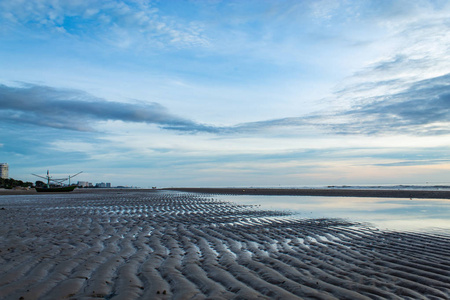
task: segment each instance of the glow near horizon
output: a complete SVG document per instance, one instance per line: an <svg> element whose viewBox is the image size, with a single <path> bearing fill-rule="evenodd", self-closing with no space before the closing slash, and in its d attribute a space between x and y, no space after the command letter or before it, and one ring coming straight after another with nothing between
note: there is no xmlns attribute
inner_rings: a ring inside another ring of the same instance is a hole
<svg viewBox="0 0 450 300"><path fill-rule="evenodd" d="M84 170L82 181L110 182L114 185L161 186L289 186L359 184L449 182L450 166L450 38L447 33L450 28L450 3L442 1L211 1L0 1L0 161L10 163L10 177L34 181L29 173L69 174Z"/></svg>

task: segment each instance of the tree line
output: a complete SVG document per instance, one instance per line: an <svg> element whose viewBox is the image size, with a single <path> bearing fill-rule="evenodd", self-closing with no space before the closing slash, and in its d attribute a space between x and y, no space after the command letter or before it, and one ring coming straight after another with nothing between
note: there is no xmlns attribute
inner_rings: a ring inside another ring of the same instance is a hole
<svg viewBox="0 0 450 300"><path fill-rule="evenodd" d="M35 185L31 182L24 182L20 180L16 180L11 178L6 179L2 178L0 178L0 188L13 189L11 188L18 187L32 187Z"/></svg>

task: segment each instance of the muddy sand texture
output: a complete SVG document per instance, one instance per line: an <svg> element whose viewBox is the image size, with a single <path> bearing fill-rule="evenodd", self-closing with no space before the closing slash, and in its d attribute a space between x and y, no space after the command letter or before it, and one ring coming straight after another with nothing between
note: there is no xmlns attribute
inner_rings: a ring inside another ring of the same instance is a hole
<svg viewBox="0 0 450 300"><path fill-rule="evenodd" d="M162 192L127 191L123 192L0 196L0 299L254 299L448 299L450 294L450 237L446 235L384 231L335 219L302 220L290 218L281 212L258 210L252 207L214 200L212 196Z"/></svg>

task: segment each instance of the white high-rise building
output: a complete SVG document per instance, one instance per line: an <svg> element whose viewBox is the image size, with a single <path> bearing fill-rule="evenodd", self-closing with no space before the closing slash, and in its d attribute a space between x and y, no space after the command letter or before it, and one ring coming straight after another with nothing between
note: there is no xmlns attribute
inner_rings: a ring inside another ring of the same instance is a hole
<svg viewBox="0 0 450 300"><path fill-rule="evenodd" d="M77 186L82 187L89 187L89 185L90 183L86 181L78 181Z"/></svg>
<svg viewBox="0 0 450 300"><path fill-rule="evenodd" d="M4 179L8 179L9 177L9 167L7 163L0 163L0 178Z"/></svg>

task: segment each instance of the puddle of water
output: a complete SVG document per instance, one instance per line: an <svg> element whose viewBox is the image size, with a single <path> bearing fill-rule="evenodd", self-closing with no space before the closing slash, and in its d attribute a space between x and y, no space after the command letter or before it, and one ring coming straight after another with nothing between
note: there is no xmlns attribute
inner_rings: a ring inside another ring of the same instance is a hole
<svg viewBox="0 0 450 300"><path fill-rule="evenodd" d="M450 232L450 200L442 199L413 199L354 197L328 197L306 196L264 196L242 195L231 196L227 195L216 195L217 199L241 204L254 205L261 209L280 210L287 210L294 213L300 218L340 218L352 221L370 223L381 229L399 230L408 231L420 231L441 230Z"/></svg>

